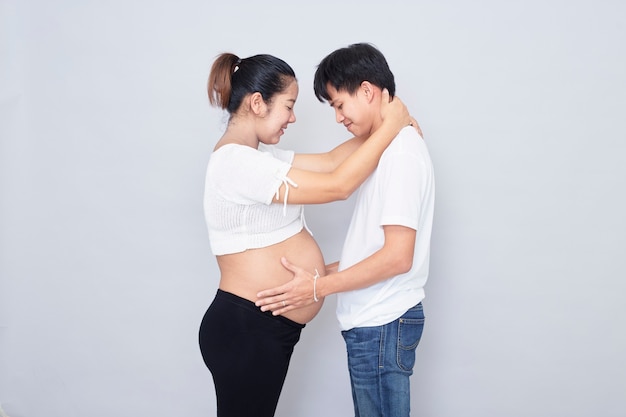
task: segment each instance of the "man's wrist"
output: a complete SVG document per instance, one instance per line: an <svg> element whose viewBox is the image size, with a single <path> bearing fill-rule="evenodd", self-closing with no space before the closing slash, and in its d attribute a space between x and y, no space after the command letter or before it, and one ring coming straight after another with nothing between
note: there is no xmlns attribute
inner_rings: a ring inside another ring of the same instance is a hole
<svg viewBox="0 0 626 417"><path fill-rule="evenodd" d="M313 298L315 302L319 302L319 298L317 294L317 282L320 277L319 273L317 269L315 269L316 274L315 275L313 278Z"/></svg>

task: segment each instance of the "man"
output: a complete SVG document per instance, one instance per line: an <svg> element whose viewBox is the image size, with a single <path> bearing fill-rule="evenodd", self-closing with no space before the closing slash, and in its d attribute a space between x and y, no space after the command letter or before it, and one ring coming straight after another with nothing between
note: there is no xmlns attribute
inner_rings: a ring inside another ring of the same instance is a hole
<svg viewBox="0 0 626 417"><path fill-rule="evenodd" d="M294 279L285 285L259 293L258 306L277 315L312 303L331 294L337 294L337 316L346 345L355 412L356 417L384 416L389 417L410 416L409 377L413 371L415 352L423 330L424 316L421 302L425 295L424 288L428 275L431 231L433 218L435 185L433 168L426 145L414 128L408 127L400 132L384 152L374 173L361 185L339 264L328 265L326 276L314 275L282 258L283 265L294 273ZM355 44L335 51L322 60L315 73L314 90L320 102L326 100L335 110L337 122L344 124L350 133L358 137L369 136L381 122L380 107L382 90L387 89L392 97L395 93L394 78L383 55L370 44Z"/></svg>

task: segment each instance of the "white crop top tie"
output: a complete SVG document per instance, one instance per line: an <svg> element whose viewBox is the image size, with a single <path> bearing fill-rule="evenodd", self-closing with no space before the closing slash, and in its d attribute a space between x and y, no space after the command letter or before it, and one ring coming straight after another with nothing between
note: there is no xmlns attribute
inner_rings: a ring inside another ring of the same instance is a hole
<svg viewBox="0 0 626 417"><path fill-rule="evenodd" d="M298 233L306 226L304 218L303 205L287 205L289 188L298 186L287 175L294 157L294 152L279 149L274 146L259 144L258 150L244 145L228 144L221 147L211 155L207 169L204 200L205 219L208 227L211 249L214 255L220 255L241 252L248 249L264 247L281 242ZM284 204L272 204L273 198L279 199L280 186L285 184Z"/></svg>

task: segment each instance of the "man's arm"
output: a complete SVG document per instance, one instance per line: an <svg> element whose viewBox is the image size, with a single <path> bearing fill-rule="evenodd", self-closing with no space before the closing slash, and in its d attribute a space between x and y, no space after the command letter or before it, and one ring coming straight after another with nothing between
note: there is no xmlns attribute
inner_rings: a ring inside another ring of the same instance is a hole
<svg viewBox="0 0 626 417"><path fill-rule="evenodd" d="M319 299L335 293L364 288L398 275L408 272L412 266L416 235L416 230L407 227L395 225L384 226L385 243L382 248L367 258L345 270L316 278L308 272L299 266L294 265L284 258L282 260L283 266L294 273L294 278L284 285L259 292L256 304L263 311L271 310L274 315L280 315L292 310L303 307L314 303L314 295Z"/></svg>

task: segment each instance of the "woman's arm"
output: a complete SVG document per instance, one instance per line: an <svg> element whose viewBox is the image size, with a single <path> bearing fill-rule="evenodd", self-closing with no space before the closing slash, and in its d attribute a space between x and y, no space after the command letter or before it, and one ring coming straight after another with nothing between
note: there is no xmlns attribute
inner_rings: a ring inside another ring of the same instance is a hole
<svg viewBox="0 0 626 417"><path fill-rule="evenodd" d="M315 204L347 199L358 187L375 169L382 154L401 129L413 122L405 106L397 96L390 103L388 92L384 89L381 101L381 112L384 116L381 126L361 145L355 150L335 169L329 172L317 172L300 169L292 166L287 175L297 186L289 186L287 204ZM280 188L279 197L275 202L283 202L287 186L283 184Z"/></svg>
<svg viewBox="0 0 626 417"><path fill-rule="evenodd" d="M368 139L353 137L328 152L323 153L307 154L299 153L295 155L292 163L292 167L308 171L319 172L332 172L342 163L360 146ZM421 137L423 135L420 126L414 118L411 118L411 123Z"/></svg>
<svg viewBox="0 0 626 417"><path fill-rule="evenodd" d="M359 138L353 137L328 152L312 154L295 154L292 164L292 167L308 171L321 172L331 172L334 170L365 142L366 138Z"/></svg>

